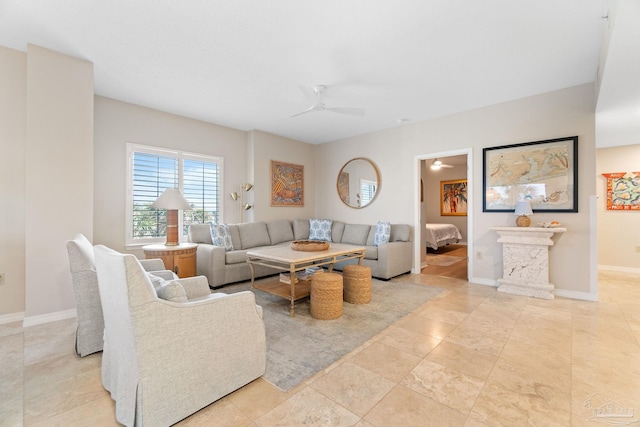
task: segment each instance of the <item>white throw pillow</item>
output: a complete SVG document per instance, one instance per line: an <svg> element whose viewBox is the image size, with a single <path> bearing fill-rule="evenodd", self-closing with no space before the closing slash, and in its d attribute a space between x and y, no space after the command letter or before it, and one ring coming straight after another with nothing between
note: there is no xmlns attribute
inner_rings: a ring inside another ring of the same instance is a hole
<svg viewBox="0 0 640 427"><path fill-rule="evenodd" d="M380 246L381 244L388 243L390 239L390 233L391 229L390 226L390 222L385 222L379 221L377 222L376 231L374 237L374 246Z"/></svg>
<svg viewBox="0 0 640 427"><path fill-rule="evenodd" d="M166 300L175 302L184 303L188 302L187 296L185 291L183 287L178 281L172 281L160 286L156 291L159 298Z"/></svg>
<svg viewBox="0 0 640 427"><path fill-rule="evenodd" d="M331 242L331 238L332 220L324 219L314 219L310 219L310 223L309 240L318 240Z"/></svg>
<svg viewBox="0 0 640 427"><path fill-rule="evenodd" d="M211 224L211 233L213 245L218 246L224 247L225 251L230 251L234 250L230 230L228 224Z"/></svg>

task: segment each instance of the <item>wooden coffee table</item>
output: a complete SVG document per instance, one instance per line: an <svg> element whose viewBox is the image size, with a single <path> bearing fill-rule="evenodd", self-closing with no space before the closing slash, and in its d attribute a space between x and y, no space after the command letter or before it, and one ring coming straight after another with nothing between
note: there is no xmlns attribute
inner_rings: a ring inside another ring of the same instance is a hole
<svg viewBox="0 0 640 427"><path fill-rule="evenodd" d="M365 253L365 248L351 245L331 243L328 250L314 252L294 251L288 246L280 246L247 251L247 261L251 269L251 289L257 289L290 300L290 316L294 317L294 307L295 301L311 294L309 281L303 283L296 280L296 272L312 267L328 266L329 273L336 262L357 258L360 265ZM279 280L255 284L254 265L265 266L290 273L291 283L287 284Z"/></svg>

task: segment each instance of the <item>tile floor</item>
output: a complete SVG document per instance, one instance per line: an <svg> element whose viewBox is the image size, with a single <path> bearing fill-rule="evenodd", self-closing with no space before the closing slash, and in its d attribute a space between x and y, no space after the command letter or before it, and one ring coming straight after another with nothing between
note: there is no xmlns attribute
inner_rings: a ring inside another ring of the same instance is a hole
<svg viewBox="0 0 640 427"><path fill-rule="evenodd" d="M599 426L613 420L640 426L640 275L600 272L600 303L558 299L550 301L497 293L494 288L470 284L464 281L433 276L410 275L415 282L446 288L438 296L325 370L286 394L261 378L182 421L180 426L474 426ZM0 426L115 426L114 404L100 382L100 354L77 359L72 353L75 321L67 320L23 329L19 323L0 326ZM610 417L596 409L606 404L618 411L618 418Z"/></svg>

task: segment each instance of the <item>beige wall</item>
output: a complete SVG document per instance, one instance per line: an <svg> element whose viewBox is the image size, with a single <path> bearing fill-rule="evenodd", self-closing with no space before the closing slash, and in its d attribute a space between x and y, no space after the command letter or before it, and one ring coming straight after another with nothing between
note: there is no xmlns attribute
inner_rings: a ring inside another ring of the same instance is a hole
<svg viewBox="0 0 640 427"><path fill-rule="evenodd" d="M255 205L253 211L254 221L264 221L282 218L292 219L313 217L315 212L315 175L314 154L315 150L313 145L260 131L253 131L249 133L250 149L253 153L253 170L251 176L254 188L252 197ZM272 160L304 166L304 207L271 207L271 164Z"/></svg>
<svg viewBox="0 0 640 427"><path fill-rule="evenodd" d="M223 195L236 190L245 182L247 166L247 147L246 132L175 115L103 97L95 96L95 162L94 243L106 245L120 251L125 251L125 218L127 162L126 157L126 143L134 143L164 148L179 149L187 152L224 157ZM235 222L235 206L230 197L223 197L223 222ZM139 248L131 252L143 259L143 253Z"/></svg>
<svg viewBox="0 0 640 427"><path fill-rule="evenodd" d="M25 185L25 323L29 318L74 309L75 304L65 244L76 233L81 232L92 238L93 224L93 65L89 62L64 55L29 44L27 51L27 115Z"/></svg>
<svg viewBox="0 0 640 427"><path fill-rule="evenodd" d="M26 129L26 100L27 58L25 53L0 46L0 202L0 273L4 273L4 285L0 286L0 316L24 312L25 302L24 288L25 264L25 242L24 238L25 224L25 181L24 176Z"/></svg>
<svg viewBox="0 0 640 427"><path fill-rule="evenodd" d="M640 272L640 253L636 249L640 244L640 211L606 211L606 191L607 179L601 175L605 173L630 172L640 172L640 144L621 147L597 149L597 164L596 175L598 200L597 204L598 226L598 263L601 268L625 271Z"/></svg>
<svg viewBox="0 0 640 427"><path fill-rule="evenodd" d="M560 295L591 299L595 297L590 291L589 258L589 196L595 194L594 86L588 84L457 114L317 146L316 179L316 215L329 217L349 222L374 223L380 219L413 224L417 221L415 204L419 202L414 182L418 182L416 157L442 151L472 148L473 154L468 178L474 205L472 232L468 239L474 247L474 262L471 280L478 283L495 284L502 272L502 247L496 242L497 234L490 227L513 225L513 215L509 213L482 213L482 148L577 135L579 136L579 213L536 214L535 222L558 220L567 226L568 230L551 249L550 275ZM362 210L349 209L340 202L335 192L335 180L342 165L352 157L366 156L378 164L382 177L381 192L372 205ZM582 269L568 269L566 265L582 265Z"/></svg>

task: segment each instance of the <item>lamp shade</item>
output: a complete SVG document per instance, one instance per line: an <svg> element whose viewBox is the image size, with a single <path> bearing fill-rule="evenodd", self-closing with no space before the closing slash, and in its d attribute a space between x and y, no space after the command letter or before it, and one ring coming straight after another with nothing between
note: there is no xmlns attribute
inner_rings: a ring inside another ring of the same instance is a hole
<svg viewBox="0 0 640 427"><path fill-rule="evenodd" d="M167 188L156 200L150 207L158 209L175 210L190 210L191 206L181 193L179 189L175 188Z"/></svg>
<svg viewBox="0 0 640 427"><path fill-rule="evenodd" d="M533 214L531 204L529 201L518 201L515 208L514 214L520 216L520 215L524 215L528 216Z"/></svg>

